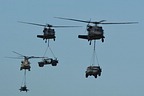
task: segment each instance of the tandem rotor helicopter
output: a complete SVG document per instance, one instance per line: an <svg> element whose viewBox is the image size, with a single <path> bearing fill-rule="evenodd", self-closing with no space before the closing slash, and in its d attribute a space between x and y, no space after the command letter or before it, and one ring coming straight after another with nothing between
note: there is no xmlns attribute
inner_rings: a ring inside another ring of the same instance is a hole
<svg viewBox="0 0 144 96"><path fill-rule="evenodd" d="M23 69L30 71L31 66L30 65L29 59L38 58L45 58L43 57L28 56L25 56L21 54L14 51L11 51L14 53L20 56L21 57L10 57L8 58L18 59L22 59L23 58L22 62L21 60L21 65L20 70L24 70Z"/></svg>
<svg viewBox="0 0 144 96"><path fill-rule="evenodd" d="M43 31L43 35L37 35L38 38L41 38L46 41L44 42L47 43L47 40L52 39L55 41L56 36L55 35L55 30L51 27L59 28L63 28L76 27L82 27L80 26L55 26L48 24L45 25L43 24L32 23L28 22L18 21L19 23L32 24L30 25L43 26L44 27Z"/></svg>
<svg viewBox="0 0 144 96"><path fill-rule="evenodd" d="M108 23L104 22L107 20L102 20L98 22L96 21L90 21L92 20L88 21L75 19L66 18L60 17L53 17L56 18L61 19L74 21L88 23L87 26L87 30L88 34L86 35L78 35L78 38L85 39L86 39L91 42L89 44L91 45L92 40L97 40L101 39L102 42L104 42L104 37L105 39L104 32L104 31L101 25L100 27L99 24L134 24L139 22L126 22L112 23ZM95 25L90 25L90 23L93 24Z"/></svg>

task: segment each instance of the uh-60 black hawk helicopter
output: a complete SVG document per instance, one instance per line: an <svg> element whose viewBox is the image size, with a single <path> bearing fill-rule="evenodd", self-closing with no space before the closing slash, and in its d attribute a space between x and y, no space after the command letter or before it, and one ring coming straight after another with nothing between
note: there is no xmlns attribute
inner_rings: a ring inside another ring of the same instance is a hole
<svg viewBox="0 0 144 96"><path fill-rule="evenodd" d="M55 26L48 24L45 25L43 24L32 23L28 22L19 21L17 22L28 24L39 26L43 26L44 27L43 31L43 35L37 35L38 38L41 38L46 41L44 42L47 43L47 40L52 39L55 41L56 36L55 35L55 30L51 27L59 28L63 28L76 27L82 27L80 26Z"/></svg>
<svg viewBox="0 0 144 96"><path fill-rule="evenodd" d="M58 17L54 17L60 19L61 19L74 21L88 23L87 25L87 29L88 33L87 35L78 35L78 38L84 39L88 39L86 40L90 41L89 45L90 44L91 46L91 42L93 40L97 40L101 39L102 42L104 42L104 37L105 39L104 32L104 31L101 25L100 27L99 24L130 24L139 23L137 22L124 22L114 23L110 23L104 22L107 20L102 20L98 22L94 21L90 21L92 20L88 21L81 20L75 19L66 18ZM90 25L90 23L93 24L95 25Z"/></svg>
<svg viewBox="0 0 144 96"><path fill-rule="evenodd" d="M12 52L14 53L20 56L21 57L10 57L8 58L19 59L23 59L21 58L25 59L21 61L21 65L20 70L24 70L22 69L30 71L31 66L30 65L29 59L36 58L45 58L43 57L28 56L25 56L21 54L14 51Z"/></svg>

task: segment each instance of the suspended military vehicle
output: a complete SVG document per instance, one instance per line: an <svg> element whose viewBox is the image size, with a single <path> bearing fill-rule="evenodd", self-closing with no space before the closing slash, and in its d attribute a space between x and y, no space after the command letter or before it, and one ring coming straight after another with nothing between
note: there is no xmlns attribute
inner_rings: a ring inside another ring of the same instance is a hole
<svg viewBox="0 0 144 96"><path fill-rule="evenodd" d="M85 77L88 78L88 76L95 76L93 77L97 78L97 76L101 76L102 69L101 69L98 59L95 48L96 46L96 40L94 40L94 49L93 50L92 57L91 61L90 66L88 66L85 72ZM97 66L96 64L95 60L96 62L97 60Z"/></svg>
<svg viewBox="0 0 144 96"><path fill-rule="evenodd" d="M45 59L41 59L43 60L39 62L38 61L39 67L43 67L45 65L51 64L52 66L56 66L58 62L57 58L53 59L54 58L43 58Z"/></svg>

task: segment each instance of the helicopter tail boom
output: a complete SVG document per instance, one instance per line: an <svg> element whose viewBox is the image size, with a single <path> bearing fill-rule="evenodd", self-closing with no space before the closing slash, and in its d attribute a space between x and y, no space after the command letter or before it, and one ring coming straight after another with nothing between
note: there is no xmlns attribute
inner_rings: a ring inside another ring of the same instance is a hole
<svg viewBox="0 0 144 96"><path fill-rule="evenodd" d="M53 35L47 35L49 36L41 35L37 35L38 38L49 39L57 38Z"/></svg>
<svg viewBox="0 0 144 96"><path fill-rule="evenodd" d="M94 40L104 38L104 36L99 35L95 36L83 35L78 35L78 38L90 40Z"/></svg>

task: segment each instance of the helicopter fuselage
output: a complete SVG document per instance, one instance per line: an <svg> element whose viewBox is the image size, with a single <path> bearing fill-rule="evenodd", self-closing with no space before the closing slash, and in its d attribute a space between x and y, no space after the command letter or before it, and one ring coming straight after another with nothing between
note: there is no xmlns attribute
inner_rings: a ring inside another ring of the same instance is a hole
<svg viewBox="0 0 144 96"><path fill-rule="evenodd" d="M25 69L26 71L26 69L30 71L31 65L30 67L30 62L27 60L23 60L25 61L21 61L21 65L20 70Z"/></svg>
<svg viewBox="0 0 144 96"><path fill-rule="evenodd" d="M102 42L104 42L104 37L105 39L104 35L104 31L101 26L89 26L91 25L87 26L88 28L87 27L88 34L86 35L78 35L78 38L85 39L87 39L89 41L95 40L102 39Z"/></svg>
<svg viewBox="0 0 144 96"><path fill-rule="evenodd" d="M97 35L100 35L104 33L103 31L104 31L101 26L89 26L91 25L87 26L88 27L87 30L89 35L95 35L93 34Z"/></svg>
<svg viewBox="0 0 144 96"><path fill-rule="evenodd" d="M50 28L44 28L43 33L43 35L37 35L38 38L44 38L42 39L47 41L47 39L53 39L55 41L56 36L55 35L55 30Z"/></svg>

